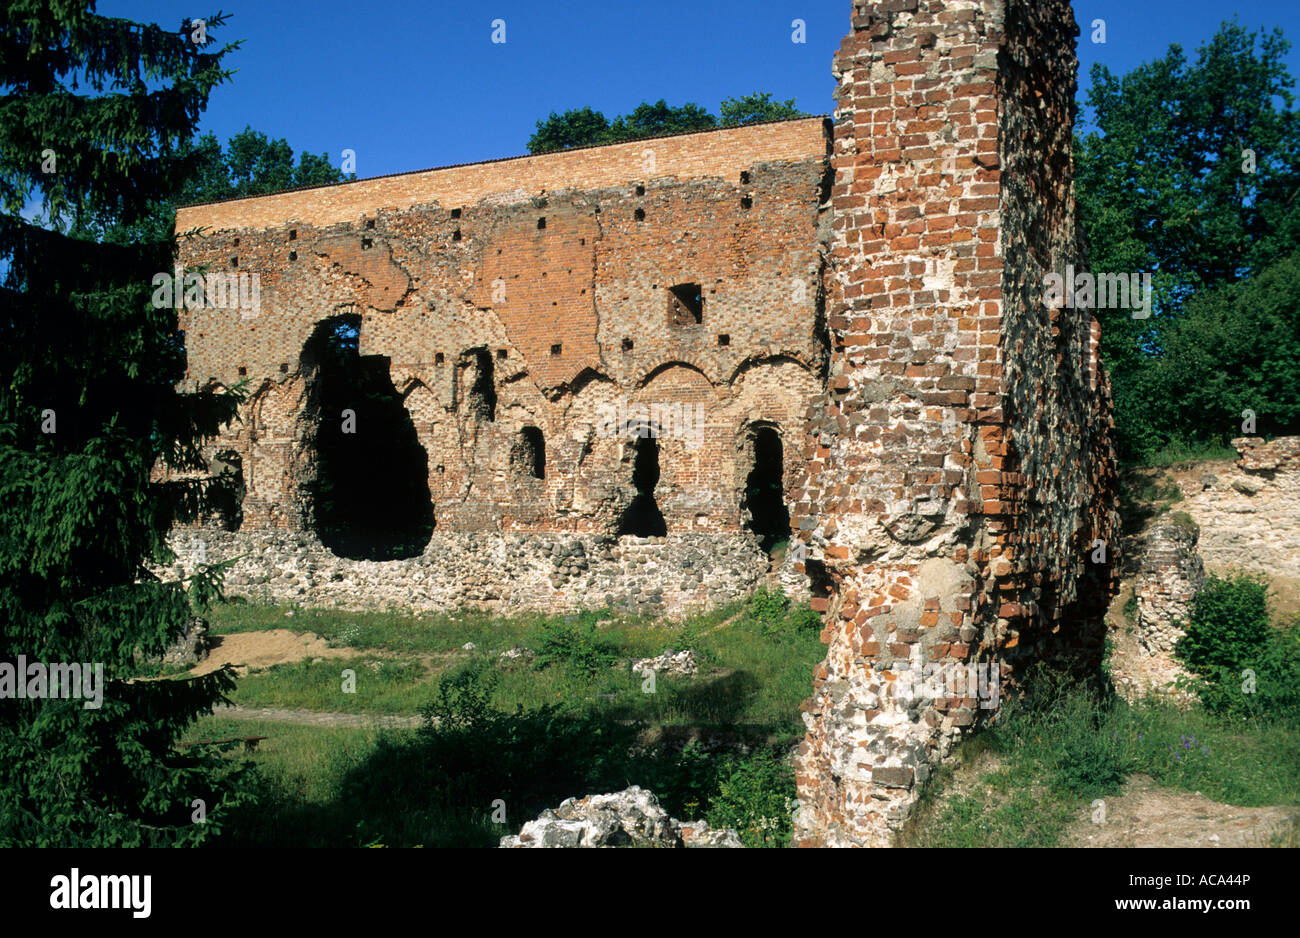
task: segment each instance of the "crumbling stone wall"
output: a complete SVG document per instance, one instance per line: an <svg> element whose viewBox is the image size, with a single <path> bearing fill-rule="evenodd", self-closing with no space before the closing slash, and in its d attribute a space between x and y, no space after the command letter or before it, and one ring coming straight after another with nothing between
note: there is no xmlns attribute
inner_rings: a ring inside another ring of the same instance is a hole
<svg viewBox="0 0 1300 938"><path fill-rule="evenodd" d="M757 427L771 427L781 437L787 488L802 473L804 411L822 387L827 357L821 287L829 206L825 204L827 125L814 118L440 170L181 209L177 231L202 230L182 243L182 269L259 275L261 307L255 316L236 310L181 310L188 354L187 382L226 389L244 381L252 393L236 424L207 448L214 467L219 453L240 470L244 492L238 529L245 534L277 528L316 543L311 488L317 474L316 436L321 423L342 418L319 410L315 373L303 347L319 323L344 314L358 317L361 360L387 374L427 457L428 483L438 535L562 532L616 544L622 518L634 498L635 441L607 432L609 410L653 427L660 473L655 498L669 535L708 535L711 556L750 556L754 565L735 581L748 584L767 571L767 558L756 552L743 501ZM533 472L520 450L525 431L541 439L545 471ZM695 287L700 316L674 316L675 287ZM354 593L359 604L387 596L389 584L365 580ZM529 597L533 605L565 609L571 600L554 588ZM499 565L492 591L515 596L509 570ZM662 547L664 574L680 573L676 549ZM615 594L636 588L635 578L623 579Z"/></svg>
<svg viewBox="0 0 1300 938"><path fill-rule="evenodd" d="M1001 680L1003 695L1031 662L1059 656L1083 667L1099 662L1104 635L1100 622L1112 577L1107 564L1089 565L1091 544L1111 540L1113 474L1108 389L1095 357L1095 324L1088 310L1049 310L1043 302L1042 275L1083 261L1076 236L1069 155L1077 28L1063 0L888 0L854 3L853 29L835 58L839 87L832 158L834 215L828 308L833 350L828 396L813 413L806 482L796 507L796 525L831 578L824 638L830 645L804 716L809 730L797 762L801 805L795 824L805 845L883 845L906 819L920 784L960 732L991 713L971 689L916 696L895 693L933 665L976 665Z"/></svg>
<svg viewBox="0 0 1300 938"><path fill-rule="evenodd" d="M1268 442L1255 436L1232 440L1240 455L1235 467L1190 478L1182 487L1186 499L1177 506L1192 517L1201 530L1199 550L1208 568L1220 571L1235 567L1263 572L1293 591L1300 585L1300 437L1284 437Z"/></svg>
<svg viewBox="0 0 1300 938"><path fill-rule="evenodd" d="M793 121L414 174L182 210L177 230L207 226L182 254L184 264L263 273L261 316L182 314L194 383L227 387L246 377L254 393L237 426L211 447L241 469L246 490L239 537L259 536L264 556L238 572L255 595L401 603L386 582L417 604L477 603L565 608L612 603L670 611L743 594L767 570L741 505L760 427L779 433L796 547L776 581L811 594L826 616L827 659L816 672L798 764L798 838L803 844L884 845L906 818L921 784L963 729L984 719L1034 662L1058 658L1083 671L1099 665L1113 571L1095 550L1112 542L1114 469L1108 384L1097 359L1098 325L1089 310L1046 307L1042 275L1087 266L1076 232L1070 158L1077 30L1067 0L855 0L851 31L835 59L839 98L829 151L822 120ZM335 415L314 413L312 373L298 358L316 324L340 313L360 316L360 352L386 367L426 454L438 529L419 559L337 564L313 543L307 489L314 471L313 428ZM624 401L700 406L705 430L696 440L661 438L658 498L667 538L620 538L618 521L635 498L636 446L599 432L602 411ZM546 440L547 473L525 473L517 442L528 427ZM982 678L933 690L924 679L936 665Z"/></svg>
<svg viewBox="0 0 1300 938"><path fill-rule="evenodd" d="M1205 582L1205 566L1196 546L1200 531L1188 515L1180 513L1163 516L1153 524L1145 536L1135 585L1136 611L1136 638L1147 656L1170 656L1182 631L1178 626L1190 616L1192 601Z"/></svg>

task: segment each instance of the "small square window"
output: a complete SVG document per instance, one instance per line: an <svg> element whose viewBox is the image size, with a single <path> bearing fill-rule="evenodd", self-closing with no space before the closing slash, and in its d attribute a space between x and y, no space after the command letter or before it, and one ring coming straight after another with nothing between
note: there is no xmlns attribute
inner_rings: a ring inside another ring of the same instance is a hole
<svg viewBox="0 0 1300 938"><path fill-rule="evenodd" d="M240 242L240 238L237 237L233 239L233 245L235 246L239 246Z"/></svg>
<svg viewBox="0 0 1300 938"><path fill-rule="evenodd" d="M637 208L634 213L635 220L639 222L645 220L646 214L643 208Z"/></svg>
<svg viewBox="0 0 1300 938"><path fill-rule="evenodd" d="M435 365L443 365L445 362L445 355L441 352L437 352L434 359Z"/></svg>
<svg viewBox="0 0 1300 938"><path fill-rule="evenodd" d="M644 185L637 185L635 190L637 196L645 196L645 189Z"/></svg>
<svg viewBox="0 0 1300 938"><path fill-rule="evenodd" d="M540 217L537 222L537 230L544 230L546 227L546 217Z"/></svg>
<svg viewBox="0 0 1300 938"><path fill-rule="evenodd" d="M674 286L669 289L667 296L671 325L685 325L702 323L703 305L703 297L700 285L695 283L687 283Z"/></svg>
<svg viewBox="0 0 1300 938"><path fill-rule="evenodd" d="M238 366L238 375L242 377L247 375L247 370L246 366Z"/></svg>
<svg viewBox="0 0 1300 938"><path fill-rule="evenodd" d="M233 255L230 259L230 266L234 267L238 267L238 257Z"/></svg>
<svg viewBox="0 0 1300 938"><path fill-rule="evenodd" d="M506 360L508 356L508 352L507 349L498 349L496 358L499 360Z"/></svg>
<svg viewBox="0 0 1300 938"><path fill-rule="evenodd" d="M458 228L453 231L452 241L457 242L461 240L462 236L461 230Z"/></svg>
<svg viewBox="0 0 1300 938"><path fill-rule="evenodd" d="M749 196L744 196L741 200L741 208L747 210L752 208L753 203L753 199Z"/></svg>
<svg viewBox="0 0 1300 938"><path fill-rule="evenodd" d="M366 237L362 239L361 244L362 249L368 249L372 247L373 243L371 238Z"/></svg>
<svg viewBox="0 0 1300 938"><path fill-rule="evenodd" d="M741 171L740 176L740 183L743 185L747 185L750 183L751 179L750 173L747 171Z"/></svg>
<svg viewBox="0 0 1300 938"><path fill-rule="evenodd" d="M365 221L365 228L371 230L375 228L375 221L372 219Z"/></svg>
<svg viewBox="0 0 1300 938"><path fill-rule="evenodd" d="M279 367L280 373L285 374L288 372L288 363L281 363Z"/></svg>
<svg viewBox="0 0 1300 938"><path fill-rule="evenodd" d="M629 338L623 338L621 345L623 351L631 351L634 346L633 340Z"/></svg>
<svg viewBox="0 0 1300 938"><path fill-rule="evenodd" d="M452 208L449 216L453 219L461 219L461 208Z"/></svg>
<svg viewBox="0 0 1300 938"><path fill-rule="evenodd" d="M725 347L730 345L730 336L727 334L719 334L717 338L718 346Z"/></svg>
<svg viewBox="0 0 1300 938"><path fill-rule="evenodd" d="M562 343L558 343L551 345L550 350L550 354L553 356L560 356L562 353Z"/></svg>
<svg viewBox="0 0 1300 938"><path fill-rule="evenodd" d="M297 257L297 251L289 251L289 261L296 261Z"/></svg>
<svg viewBox="0 0 1300 938"><path fill-rule="evenodd" d="M292 241L296 240L297 236L296 229L291 229L288 234L288 240Z"/></svg>

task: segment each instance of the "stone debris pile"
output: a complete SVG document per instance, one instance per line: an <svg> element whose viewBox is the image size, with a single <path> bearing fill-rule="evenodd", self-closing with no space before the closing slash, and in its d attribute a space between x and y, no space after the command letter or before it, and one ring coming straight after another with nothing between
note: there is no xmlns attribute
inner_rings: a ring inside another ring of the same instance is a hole
<svg viewBox="0 0 1300 938"><path fill-rule="evenodd" d="M656 657L633 660L631 667L634 674L640 675L647 671L653 671L657 674L689 676L695 676L699 670L696 656L693 650L688 649L680 652L674 652L670 650Z"/></svg>
<svg viewBox="0 0 1300 938"><path fill-rule="evenodd" d="M673 819L660 805L656 794L636 786L632 786L621 792L566 799L556 810L545 810L536 820L527 822L518 835L502 837L499 848L591 848L624 846L678 848L738 848L743 846L736 831L728 829L713 830L703 821L688 823Z"/></svg>

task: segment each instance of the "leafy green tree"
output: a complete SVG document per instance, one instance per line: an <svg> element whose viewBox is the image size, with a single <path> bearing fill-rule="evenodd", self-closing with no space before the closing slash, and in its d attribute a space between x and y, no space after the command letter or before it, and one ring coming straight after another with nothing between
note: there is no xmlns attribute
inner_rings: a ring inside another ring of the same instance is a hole
<svg viewBox="0 0 1300 938"><path fill-rule="evenodd" d="M721 126L727 127L811 116L797 109L795 98L782 102L773 100L770 93L755 93L737 98L727 98L720 104Z"/></svg>
<svg viewBox="0 0 1300 938"><path fill-rule="evenodd" d="M616 118L611 124L608 142L621 142L710 129L717 125L717 119L698 104L688 103L678 107L671 107L662 99L653 104L641 103L630 114Z"/></svg>
<svg viewBox="0 0 1300 938"><path fill-rule="evenodd" d="M178 734L235 686L227 671L191 680L137 682L136 652L156 656L219 589L220 570L208 569L185 585L158 579L148 565L174 562L164 538L173 519L193 517L211 501L211 483L152 478L156 464L183 471L204 469L200 446L232 418L240 394L176 393L186 362L174 310L153 308L151 278L173 268L171 237L125 243L90 240L84 233L138 226L185 184L196 167L195 153L185 148L212 90L231 75L221 62L236 45L196 44L189 23L170 29L96 14L92 4L10 0L0 10L0 266L3 270L0 356L0 661L103 664L102 706L87 708L83 699L0 699L0 845L154 845L199 843L220 829L231 808L245 798L240 774L214 755L173 749ZM34 224L23 214L29 201L40 202L44 224ZM194 823L195 798L203 803L206 823ZM205 22L209 34L224 24L218 15Z"/></svg>
<svg viewBox="0 0 1300 938"><path fill-rule="evenodd" d="M205 156L196 176L182 193L182 202L206 201L258 195L287 189L341 182L348 178L341 170L330 164L327 154L302 153L295 164L293 150L285 139L272 140L250 126L229 139L223 153L214 135L208 134L198 140L196 147Z"/></svg>
<svg viewBox="0 0 1300 938"><path fill-rule="evenodd" d="M537 131L529 138L528 151L534 154L579 147L610 144L711 129L720 126L738 126L766 121L808 116L796 108L795 98L784 102L774 101L769 93L757 93L725 100L721 104L721 120L698 104L688 103L674 107L662 99L655 103L643 102L630 113L610 121L604 114L589 107L569 110L561 114L553 112L545 119L537 122Z"/></svg>
<svg viewBox="0 0 1300 938"><path fill-rule="evenodd" d="M1164 353L1165 336L1196 292L1251 276L1294 251L1300 229L1300 120L1289 89L1295 85L1283 61L1289 45L1279 30L1251 34L1233 22L1224 24L1190 64L1177 44L1164 57L1117 78L1103 65L1094 66L1087 100L1097 129L1076 140L1077 198L1093 271L1153 273L1155 317L1136 321L1127 310L1101 310L1102 352L1112 377L1121 450L1126 457L1145 456L1169 440L1152 421L1153 394L1158 407L1177 404L1168 388L1156 383L1150 367Z"/></svg>
<svg viewBox="0 0 1300 938"><path fill-rule="evenodd" d="M573 109L560 114L553 112L544 120L538 121L536 131L528 141L528 151L533 154L549 152L571 148L590 146L608 142L610 123L605 115L588 107Z"/></svg>
<svg viewBox="0 0 1300 938"><path fill-rule="evenodd" d="M1245 280L1197 293L1186 305L1184 313L1171 321L1162 334L1162 354L1152 361L1141 386L1148 392L1147 412L1152 434L1164 434L1166 438L1223 444L1240 433L1243 411L1254 411L1260 431L1272 433L1300 433L1300 255L1299 251Z"/></svg>

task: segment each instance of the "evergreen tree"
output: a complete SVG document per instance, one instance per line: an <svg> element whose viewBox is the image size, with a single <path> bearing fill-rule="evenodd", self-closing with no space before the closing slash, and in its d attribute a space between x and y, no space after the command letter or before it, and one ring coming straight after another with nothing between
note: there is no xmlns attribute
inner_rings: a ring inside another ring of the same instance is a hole
<svg viewBox="0 0 1300 938"><path fill-rule="evenodd" d="M0 845L157 845L198 843L217 831L232 808L246 797L240 774L216 756L175 750L176 736L235 686L227 671L191 680L137 681L136 653L157 655L219 588L220 570L209 569L186 584L161 581L149 568L174 562L164 538L173 520L193 517L212 500L212 483L152 478L156 464L184 472L205 469L199 447L232 418L240 394L176 393L186 357L174 310L151 305L153 276L173 271L174 242L147 222L193 175L198 157L189 142L212 89L230 77L221 60L238 44L217 47L210 37L224 22L220 15L172 29L99 15L92 2L51 4L46 0L8 0L0 11L0 327L0 662L102 663L105 686L97 709L81 699L0 699ZM121 237L98 241L89 235L112 229ZM198 799L206 822L195 823ZM39 203L41 224L29 219Z"/></svg>

